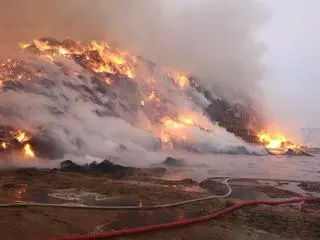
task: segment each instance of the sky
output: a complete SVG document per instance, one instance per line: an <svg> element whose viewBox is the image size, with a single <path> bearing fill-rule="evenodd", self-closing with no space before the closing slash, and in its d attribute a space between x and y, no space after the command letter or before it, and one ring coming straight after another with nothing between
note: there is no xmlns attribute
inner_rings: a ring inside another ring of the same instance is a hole
<svg viewBox="0 0 320 240"><path fill-rule="evenodd" d="M316 0L264 0L270 14L271 18L261 33L261 38L267 47L267 51L264 57L264 62L266 66L267 70L265 77L262 83L267 99L269 105L275 118L286 124L297 127L320 128L320 87L320 27L319 29L320 19L319 11L320 5L320 1Z"/></svg>

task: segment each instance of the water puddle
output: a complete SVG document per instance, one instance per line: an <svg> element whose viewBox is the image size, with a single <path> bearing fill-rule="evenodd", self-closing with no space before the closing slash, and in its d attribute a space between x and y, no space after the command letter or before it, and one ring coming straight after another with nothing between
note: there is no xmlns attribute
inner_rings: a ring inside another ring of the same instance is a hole
<svg viewBox="0 0 320 240"><path fill-rule="evenodd" d="M307 191L303 189L299 186L301 184L298 182L288 182L288 183L277 187L288 191L289 191L297 193L303 196L314 197L320 197L320 192L317 192Z"/></svg>
<svg viewBox="0 0 320 240"><path fill-rule="evenodd" d="M99 194L90 192L83 191L75 189L63 189L59 190L54 190L56 191L47 195L50 197L55 198L63 200L73 201L77 201L79 202L83 201L87 199L90 199L95 201L99 201L107 199L108 198L104 195Z"/></svg>
<svg viewBox="0 0 320 240"><path fill-rule="evenodd" d="M65 203L72 203L88 205L101 206L124 206L139 205L139 202L137 200L125 199L111 197L111 198L104 195L92 192L89 192L76 189L59 189L47 194L49 203L50 202L54 202L61 201Z"/></svg>
<svg viewBox="0 0 320 240"><path fill-rule="evenodd" d="M113 197L109 197L105 195L97 193L85 191L77 189L70 188L70 189L44 190L44 189L31 190L27 184L9 184L5 185L2 185L0 189L0 203L23 202L32 202L43 203L58 204L69 203L89 205L98 206L126 206L139 205L140 202L136 200L121 198Z"/></svg>

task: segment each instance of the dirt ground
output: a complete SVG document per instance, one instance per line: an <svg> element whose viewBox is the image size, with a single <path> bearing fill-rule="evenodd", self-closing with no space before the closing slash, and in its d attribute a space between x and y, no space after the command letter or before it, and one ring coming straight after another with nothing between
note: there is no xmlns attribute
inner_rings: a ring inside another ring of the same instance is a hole
<svg viewBox="0 0 320 240"><path fill-rule="evenodd" d="M199 184L189 179L181 181L173 181L156 178L147 174L141 174L117 178L101 173L73 173L54 170L19 169L0 172L0 202L5 203L19 201L30 201L46 203L78 203L96 205L142 205L166 203L190 199L208 195L212 193L225 193L226 189L220 182L208 180ZM185 205L181 207L149 211L115 211L32 207L24 208L20 207L8 208L0 208L0 233L1 239L14 240L44 239L67 235L92 234L103 231L137 227L160 223L164 223L186 218L190 218L207 214L246 199L268 199L297 197L301 194L284 188L288 183L284 182L274 184L255 181L233 181L231 185L234 193L227 199L217 199ZM300 212L297 205L272 207L268 206L246 207L212 221L183 228L113 239L153 239L157 240L184 239L238 239L320 239L320 205L307 205L313 211L309 213ZM313 194L317 194L318 186L313 185Z"/></svg>

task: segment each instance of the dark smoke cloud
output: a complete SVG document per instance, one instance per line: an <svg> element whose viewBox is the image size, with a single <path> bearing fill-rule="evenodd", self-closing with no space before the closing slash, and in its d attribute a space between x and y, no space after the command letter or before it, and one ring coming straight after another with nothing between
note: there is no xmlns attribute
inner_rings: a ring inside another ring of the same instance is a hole
<svg viewBox="0 0 320 240"><path fill-rule="evenodd" d="M193 73L200 77L206 86L231 99L236 96L241 98L242 94L257 99L261 93L257 84L263 73L263 67L260 62L264 51L264 46L257 42L258 32L266 19L266 15L260 2L253 0L200 0L194 1L144 0L24 0L1 0L0 13L0 29L1 35L0 44L2 52L11 52L18 42L46 36L51 36L59 38L72 38L81 40L98 39L116 40L120 45L136 53L144 55L162 65L169 66Z"/></svg>

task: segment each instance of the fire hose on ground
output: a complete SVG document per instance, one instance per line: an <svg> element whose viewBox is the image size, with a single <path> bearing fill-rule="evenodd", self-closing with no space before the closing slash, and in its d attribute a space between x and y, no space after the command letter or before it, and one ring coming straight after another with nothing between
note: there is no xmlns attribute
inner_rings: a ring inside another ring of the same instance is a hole
<svg viewBox="0 0 320 240"><path fill-rule="evenodd" d="M320 202L320 197L302 197L300 198L274 201L258 200L243 201L234 205L207 215L199 217L180 220L168 223L147 226L129 229L124 229L100 233L99 234L89 235L60 237L51 239L52 240L100 240L109 238L129 235L161 230L169 229L186 226L211 220L240 208L248 206L263 205L268 205L272 206L288 204L300 203L299 207L300 211L304 211L304 203ZM62 208L85 209L108 210L150 210L174 207L181 206L190 203L198 202L218 198L224 198L229 196L232 194L232 190L228 182L236 179L226 179L224 183L228 189L227 193L223 195L215 195L183 201L173 203L147 206L94 206L74 204L50 204L27 202L18 203L0 204L0 208L15 207L57 207Z"/></svg>
<svg viewBox="0 0 320 240"><path fill-rule="evenodd" d="M186 226L211 220L237 209L247 206L252 206L261 204L274 206L277 205L290 204L297 203L320 202L320 198L299 198L295 199L278 201L261 201L263 200L246 201L236 204L232 206L201 217L194 218L182 220L177 221L169 223L153 225L148 226L129 229L124 229L113 231L106 232L98 234L93 235L73 236L56 238L51 240L101 240L109 238L129 235L149 232L153 231L170 229L180 227Z"/></svg>

